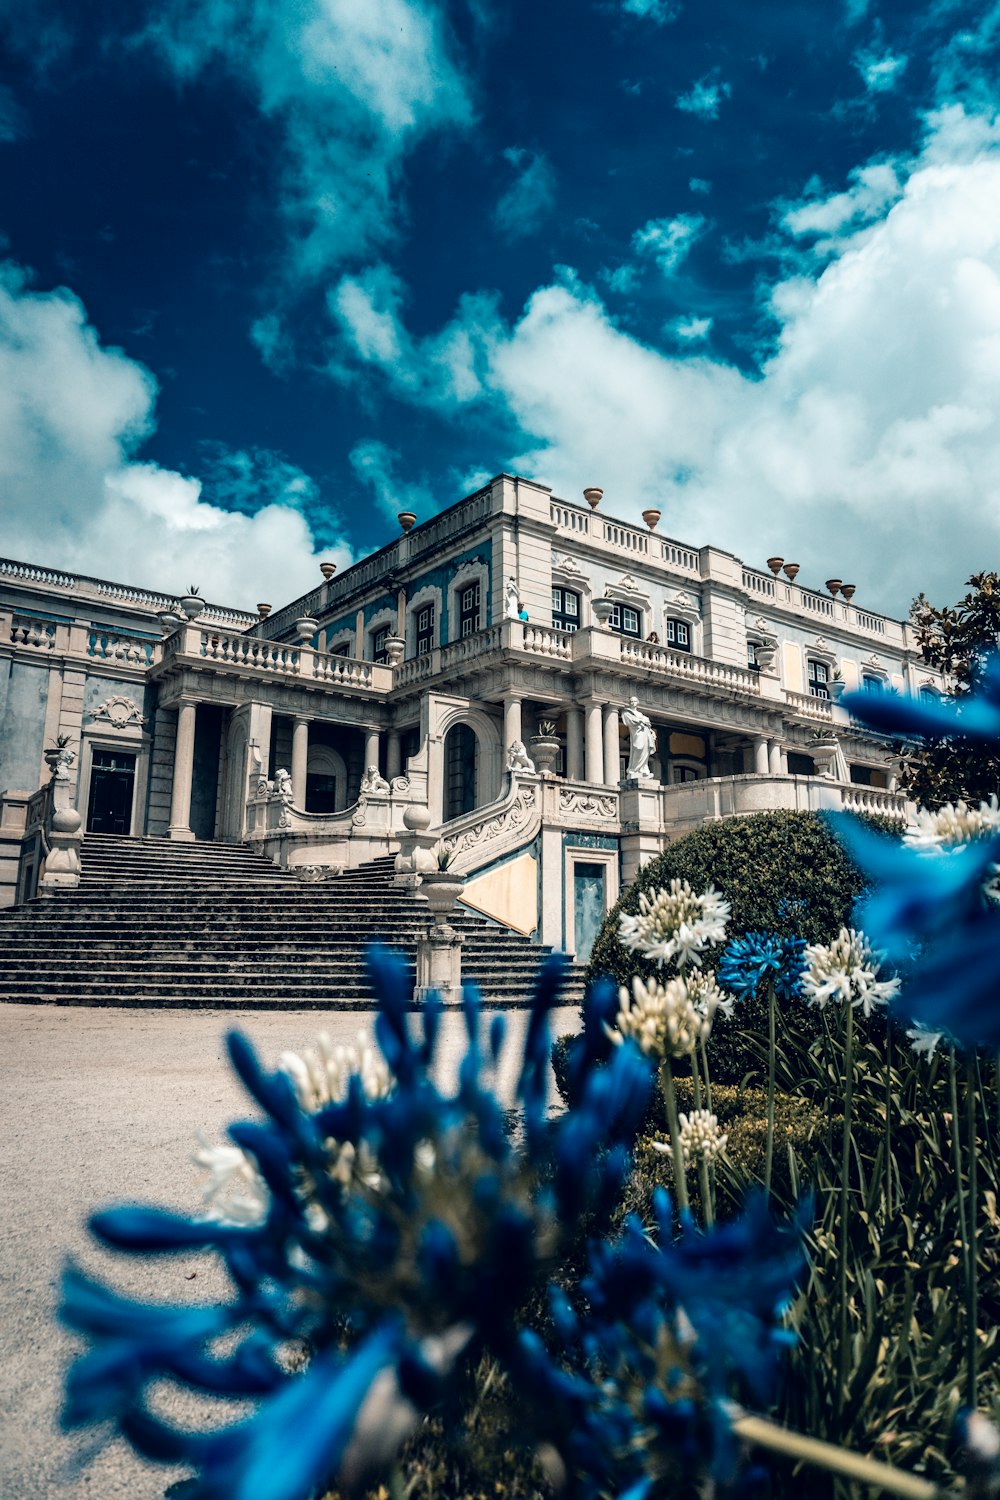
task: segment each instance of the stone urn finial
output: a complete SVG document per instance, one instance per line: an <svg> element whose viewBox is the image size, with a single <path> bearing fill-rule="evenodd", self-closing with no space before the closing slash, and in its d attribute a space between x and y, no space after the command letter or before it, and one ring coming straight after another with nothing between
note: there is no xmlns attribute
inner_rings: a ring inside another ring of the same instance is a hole
<svg viewBox="0 0 1000 1500"><path fill-rule="evenodd" d="M642 513L643 520L650 532L654 531L659 522L662 512L655 508L646 508Z"/></svg>
<svg viewBox="0 0 1000 1500"><path fill-rule="evenodd" d="M414 526L417 518L415 513L411 511L403 511L398 514L397 518L404 534L407 534Z"/></svg>
<svg viewBox="0 0 1000 1500"><path fill-rule="evenodd" d="M853 598L856 591L856 585L852 583L846 583L842 585L841 592L843 599L849 603Z"/></svg>
<svg viewBox="0 0 1000 1500"><path fill-rule="evenodd" d="M266 602L262 602L257 604L258 615L261 622L267 619L272 609L272 605Z"/></svg>
<svg viewBox="0 0 1000 1500"><path fill-rule="evenodd" d="M583 494L585 499L592 510L596 510L603 496L604 490L598 487L588 487L583 490Z"/></svg>
<svg viewBox="0 0 1000 1500"><path fill-rule="evenodd" d="M325 582L329 583L336 572L336 564L328 561L324 561L319 564L321 573Z"/></svg>
<svg viewBox="0 0 1000 1500"><path fill-rule="evenodd" d="M794 582L800 569L800 565L795 562L789 562L784 564L783 570L789 582Z"/></svg>
<svg viewBox="0 0 1000 1500"><path fill-rule="evenodd" d="M767 566L776 578L784 563L784 558L776 555L767 559Z"/></svg>
<svg viewBox="0 0 1000 1500"><path fill-rule="evenodd" d="M831 595L835 597L842 587L843 580L836 578L831 578L826 581L825 585Z"/></svg>
<svg viewBox="0 0 1000 1500"><path fill-rule="evenodd" d="M319 621L309 615L305 615L295 620L295 627L298 643L303 646L311 644L319 628Z"/></svg>

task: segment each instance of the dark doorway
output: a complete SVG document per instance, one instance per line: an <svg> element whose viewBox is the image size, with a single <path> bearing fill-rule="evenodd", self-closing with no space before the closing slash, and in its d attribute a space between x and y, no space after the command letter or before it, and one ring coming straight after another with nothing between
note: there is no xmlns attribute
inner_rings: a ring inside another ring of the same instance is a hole
<svg viewBox="0 0 1000 1500"><path fill-rule="evenodd" d="M336 811L336 778L333 774L319 773L307 773L306 784L305 810L310 813L323 814L330 814Z"/></svg>
<svg viewBox="0 0 1000 1500"><path fill-rule="evenodd" d="M135 772L135 755L114 751L93 751L86 831L127 836L131 830L131 825Z"/></svg>
<svg viewBox="0 0 1000 1500"><path fill-rule="evenodd" d="M478 742L474 731L468 725L459 724L452 727L446 736L444 747L445 773L445 795L444 820L447 821L474 810L477 804L477 760Z"/></svg>

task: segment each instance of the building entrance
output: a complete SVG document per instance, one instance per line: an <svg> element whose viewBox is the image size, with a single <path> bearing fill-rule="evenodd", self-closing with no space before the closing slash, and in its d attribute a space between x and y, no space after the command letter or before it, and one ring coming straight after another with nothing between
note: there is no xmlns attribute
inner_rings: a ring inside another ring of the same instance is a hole
<svg viewBox="0 0 1000 1500"><path fill-rule="evenodd" d="M86 830L90 832L128 835L131 830L136 755L113 751L93 751Z"/></svg>

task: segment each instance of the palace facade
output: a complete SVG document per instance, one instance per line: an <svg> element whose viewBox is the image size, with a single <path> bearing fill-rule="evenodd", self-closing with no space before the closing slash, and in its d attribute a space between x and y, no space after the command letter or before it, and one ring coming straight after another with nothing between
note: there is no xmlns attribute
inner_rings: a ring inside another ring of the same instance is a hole
<svg viewBox="0 0 1000 1500"><path fill-rule="evenodd" d="M854 604L854 588L834 578L822 590L799 585L795 564L776 557L758 569L713 546L691 547L662 536L653 510L644 529L606 515L599 490L581 505L556 498L539 483L505 474L422 525L404 512L398 538L337 576L328 564L312 592L275 610L262 603L256 613L0 560L0 904L26 899L78 879L80 841L87 831L252 843L280 865L317 879L393 853L400 880L415 881L447 848L471 906L543 941L585 955L597 924L640 863L703 821L774 808L843 807L906 816L887 748L838 706L842 688L940 694L945 684L924 665L909 626ZM657 735L646 776L628 778L629 732L621 717L633 698Z"/></svg>

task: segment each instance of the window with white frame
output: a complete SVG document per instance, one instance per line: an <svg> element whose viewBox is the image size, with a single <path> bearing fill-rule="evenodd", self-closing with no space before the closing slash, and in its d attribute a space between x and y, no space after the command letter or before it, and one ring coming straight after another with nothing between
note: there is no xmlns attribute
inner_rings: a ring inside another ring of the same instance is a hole
<svg viewBox="0 0 1000 1500"><path fill-rule="evenodd" d="M463 638L477 632L480 628L480 581L478 580L463 586L458 591L459 615L459 636Z"/></svg>
<svg viewBox="0 0 1000 1500"><path fill-rule="evenodd" d="M642 630L642 615L640 610L632 606L621 603L615 601L610 621L611 629L621 634L635 638L641 638Z"/></svg>
<svg viewBox="0 0 1000 1500"><path fill-rule="evenodd" d="M830 668L828 663L811 657L808 662L808 675L809 691L812 696L823 699L830 699L829 685L830 677Z"/></svg>
<svg viewBox="0 0 1000 1500"><path fill-rule="evenodd" d="M879 694L885 691L886 683L880 676L869 673L862 674L862 690L868 693L875 694Z"/></svg>
<svg viewBox="0 0 1000 1500"><path fill-rule="evenodd" d="M435 646L435 609L434 604L430 603L419 607L416 612L415 648L417 656L429 653Z"/></svg>
<svg viewBox="0 0 1000 1500"><path fill-rule="evenodd" d="M374 664L388 664L389 660L388 649L388 640L390 633L390 626L387 624L374 629L371 634L371 659Z"/></svg>
<svg viewBox="0 0 1000 1500"><path fill-rule="evenodd" d="M748 669L755 672L760 672L760 665L757 658L757 642L749 639L747 643L748 661Z"/></svg>
<svg viewBox="0 0 1000 1500"><path fill-rule="evenodd" d="M578 592L561 586L553 586L552 621L554 627L570 632L574 632L580 627L581 605L581 597Z"/></svg>
<svg viewBox="0 0 1000 1500"><path fill-rule="evenodd" d="M666 622L666 644L680 651L691 652L691 628L688 622L680 619L668 618Z"/></svg>

